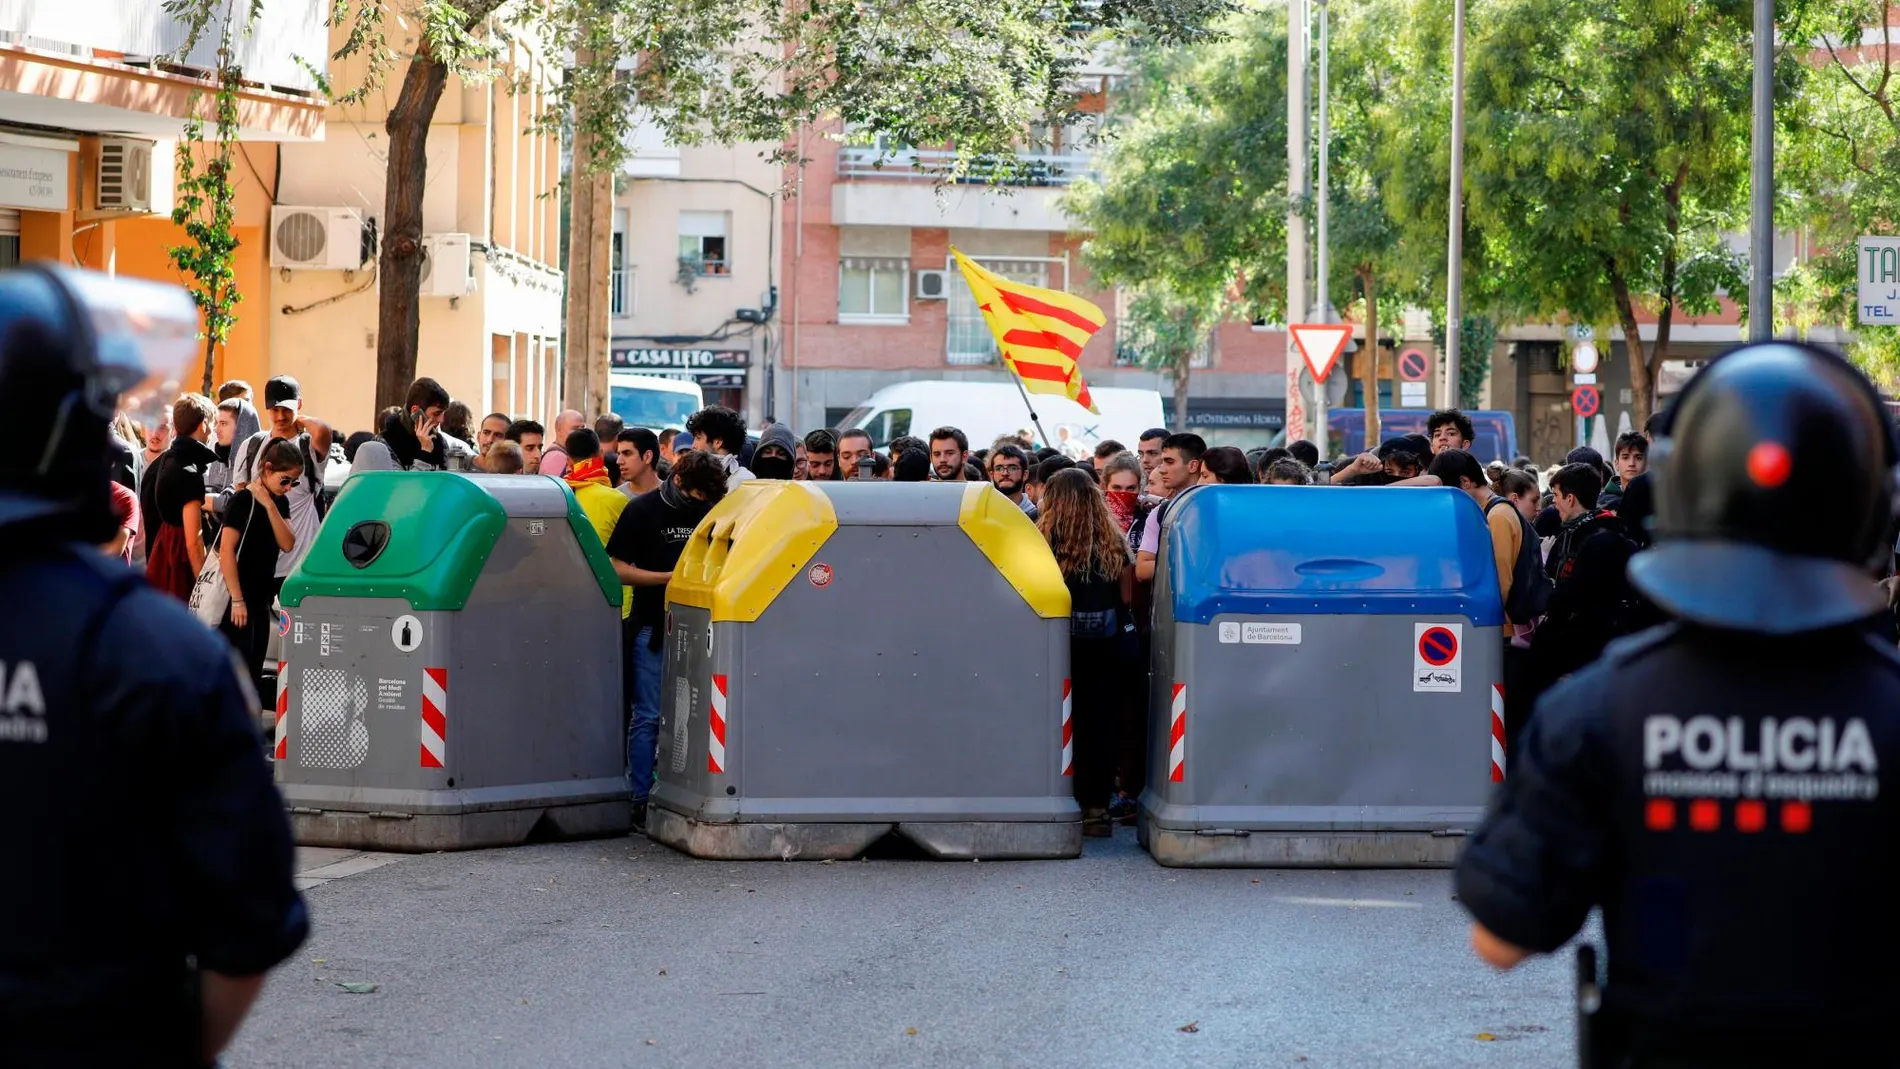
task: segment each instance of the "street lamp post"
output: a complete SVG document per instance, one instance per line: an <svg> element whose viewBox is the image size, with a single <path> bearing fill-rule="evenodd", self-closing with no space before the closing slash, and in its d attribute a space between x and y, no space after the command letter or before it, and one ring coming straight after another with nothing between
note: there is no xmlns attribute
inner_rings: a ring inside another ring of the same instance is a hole
<svg viewBox="0 0 1900 1069"><path fill-rule="evenodd" d="M1330 254L1329 249L1329 161L1330 139L1329 103L1329 0L1317 0L1319 26L1318 69L1318 140L1316 206L1315 305L1314 321L1324 323L1331 322L1332 310L1329 295ZM1321 461L1329 458L1329 428L1327 384L1315 381L1315 440Z"/></svg>
<svg viewBox="0 0 1900 1069"><path fill-rule="evenodd" d="M1464 148L1464 106L1465 0L1455 0L1454 22L1448 253L1446 347L1446 407L1459 407L1460 349L1462 318L1462 199Z"/></svg>
<svg viewBox="0 0 1900 1069"><path fill-rule="evenodd" d="M1308 245L1304 201L1309 191L1309 137L1307 91L1306 0L1287 0L1288 33L1287 236L1287 280L1285 313L1288 324L1297 323L1308 307ZM1286 428L1289 441L1307 436L1305 391L1301 383L1302 356L1290 330L1286 337Z"/></svg>
<svg viewBox="0 0 1900 1069"><path fill-rule="evenodd" d="M1763 341L1773 337L1772 305L1774 230L1774 132L1773 128L1774 0L1753 0L1753 90L1751 188L1750 281L1748 305L1750 340Z"/></svg>

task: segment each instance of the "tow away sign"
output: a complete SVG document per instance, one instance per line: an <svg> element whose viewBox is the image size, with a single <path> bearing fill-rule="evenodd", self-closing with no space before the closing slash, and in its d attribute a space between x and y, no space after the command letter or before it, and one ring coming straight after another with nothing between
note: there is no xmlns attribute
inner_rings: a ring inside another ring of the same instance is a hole
<svg viewBox="0 0 1900 1069"><path fill-rule="evenodd" d="M1858 285L1857 317L1861 326L1900 326L1900 236L1864 236L1859 239L1857 263Z"/></svg>

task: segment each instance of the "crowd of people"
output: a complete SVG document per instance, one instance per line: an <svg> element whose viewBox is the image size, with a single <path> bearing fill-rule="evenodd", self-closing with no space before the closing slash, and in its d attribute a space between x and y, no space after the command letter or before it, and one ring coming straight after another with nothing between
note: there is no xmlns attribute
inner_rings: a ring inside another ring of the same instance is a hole
<svg viewBox="0 0 1900 1069"><path fill-rule="evenodd" d="M750 479L986 482L1025 513L1046 536L1071 592L1075 790L1087 835L1111 835L1114 821L1132 822L1147 768L1146 647L1163 517L1187 490L1208 483L1354 487L1452 487L1473 498L1489 536L1503 605L1507 739L1515 739L1540 692L1598 657L1610 641L1662 619L1626 580L1626 565L1650 541L1649 430L1620 435L1610 460L1584 446L1545 472L1528 460L1483 466L1470 451L1475 428L1460 410L1433 412L1424 433L1394 437L1363 454L1327 465L1311 441L1246 451L1157 427L1142 434L1133 448L1104 440L1080 460L1019 433L977 447L955 426L898 438L880 449L863 429L818 429L801 436L772 421L755 438L735 411L715 406L696 412L682 428L626 427L618 416L562 411L551 427L496 411L479 420L432 379L417 379L402 405L381 413L379 433L359 432L337 442L331 427L304 412L297 381L281 376L267 382L260 415L245 382L226 383L217 397L181 396L153 432L140 436L125 418L116 466L123 528L107 551L143 560L152 584L185 600L215 570L229 592L229 605L218 624L262 682L275 595L312 540L327 506L326 468L548 474L569 484L625 587L622 609L628 776L637 823L652 789L660 703L666 583L699 520L733 488Z"/></svg>

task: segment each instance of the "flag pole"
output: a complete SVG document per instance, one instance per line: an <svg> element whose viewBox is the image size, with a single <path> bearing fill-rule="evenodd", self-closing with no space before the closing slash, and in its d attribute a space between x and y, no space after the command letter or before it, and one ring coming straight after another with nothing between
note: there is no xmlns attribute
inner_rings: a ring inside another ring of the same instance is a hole
<svg viewBox="0 0 1900 1069"><path fill-rule="evenodd" d="M1037 413L1020 376L1013 371L1010 374L1012 380L1017 386L1037 432L1042 439L1045 447L1053 448L1048 438L1046 431L1042 426Z"/></svg>

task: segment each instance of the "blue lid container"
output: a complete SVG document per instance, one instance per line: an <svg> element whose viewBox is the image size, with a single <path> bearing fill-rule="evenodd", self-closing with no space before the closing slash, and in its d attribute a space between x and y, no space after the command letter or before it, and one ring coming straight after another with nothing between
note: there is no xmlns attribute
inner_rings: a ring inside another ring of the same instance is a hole
<svg viewBox="0 0 1900 1069"><path fill-rule="evenodd" d="M1375 488L1211 485L1194 488L1172 506L1167 548L1172 613L1177 622L1208 624L1218 615L1463 615L1475 625L1502 625L1505 621L1490 537L1483 515L1469 495L1451 488Z"/></svg>

